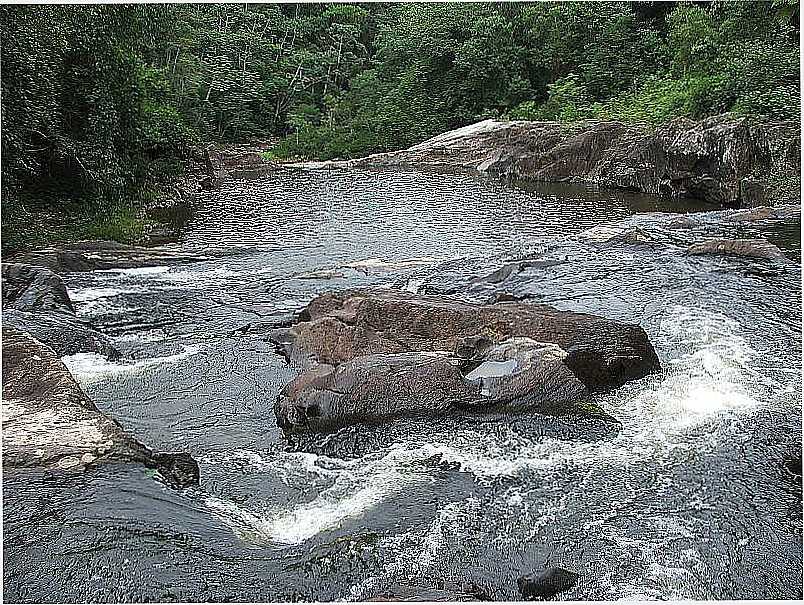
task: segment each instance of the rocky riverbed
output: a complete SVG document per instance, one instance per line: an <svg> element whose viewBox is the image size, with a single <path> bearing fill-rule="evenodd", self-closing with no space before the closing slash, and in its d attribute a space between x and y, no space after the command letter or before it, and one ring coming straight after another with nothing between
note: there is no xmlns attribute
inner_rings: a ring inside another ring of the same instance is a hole
<svg viewBox="0 0 804 605"><path fill-rule="evenodd" d="M512 599L557 593L559 599L674 598L798 598L801 594L801 483L794 463L801 441L800 211L790 205L742 211L584 187L516 185L467 174L355 168L348 171L273 171L254 179L230 178L206 194L177 243L146 250L91 244L4 260L4 581L7 598L19 601L248 600ZM154 452L184 452L199 464L200 483L195 486L187 455L167 458ZM87 332L103 345L79 346ZM44 415L58 430L41 431Z"/></svg>

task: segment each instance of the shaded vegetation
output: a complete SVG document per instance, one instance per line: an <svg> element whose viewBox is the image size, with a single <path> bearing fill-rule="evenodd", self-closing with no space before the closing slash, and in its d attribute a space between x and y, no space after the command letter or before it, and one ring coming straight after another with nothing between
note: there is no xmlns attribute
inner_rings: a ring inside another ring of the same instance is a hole
<svg viewBox="0 0 804 605"><path fill-rule="evenodd" d="M344 158L403 148L447 130L489 117L568 121L598 118L657 123L681 116L696 118L725 112L771 119L799 120L799 3L774 0L766 2L499 3L477 4L343 4L0 6L2 46L2 148L3 250L11 250L54 238L36 222L49 214L63 217L62 236L93 235L131 240L142 236L143 225L136 211L146 185L151 196L180 169L196 144L281 137L269 157Z"/></svg>

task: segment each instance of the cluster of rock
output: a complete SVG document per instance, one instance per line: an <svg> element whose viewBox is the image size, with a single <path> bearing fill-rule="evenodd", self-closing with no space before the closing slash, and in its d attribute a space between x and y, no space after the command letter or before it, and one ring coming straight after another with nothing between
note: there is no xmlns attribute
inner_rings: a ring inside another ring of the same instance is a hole
<svg viewBox="0 0 804 605"><path fill-rule="evenodd" d="M119 353L108 338L93 328L91 324L77 317L66 288L60 277L45 267L19 263L2 263L3 299L2 316L3 326L10 326L33 336L50 347L60 356L94 352L112 358L119 358Z"/></svg>
<svg viewBox="0 0 804 605"><path fill-rule="evenodd" d="M169 484L180 487L199 483L198 465L189 454L154 452L123 430L121 426L98 409L81 389L60 358L78 353L97 353L113 359L120 356L108 338L77 316L66 287L60 276L47 267L17 262L2 263L3 320L2 339L3 374L3 466L35 466L63 469L84 468L108 461L137 462L158 470ZM60 271L87 270L112 261L107 257L79 253L74 249L32 252L23 258L35 263L38 259ZM131 258L131 247L112 247Z"/></svg>
<svg viewBox="0 0 804 605"><path fill-rule="evenodd" d="M697 121L679 118L655 128L612 121L591 120L574 123L488 120L443 134L407 149L346 162L324 163L320 166L402 166L455 169L464 168L501 176L543 182L581 182L654 194L684 195L720 205L748 207L768 203L797 203L800 196L800 128L794 123L757 123L724 115Z"/></svg>
<svg viewBox="0 0 804 605"><path fill-rule="evenodd" d="M346 421L383 418L405 414L444 414L456 410L482 410L501 406L514 410L531 410L553 414L576 413L606 415L587 401L590 393L611 389L660 369L658 358L642 327L555 309L547 306L508 302L490 305L477 305L445 297L418 295L382 288L376 290L346 290L318 296L303 310L296 325L271 331L270 340L302 373L282 389L275 407L278 424L287 429L306 427L319 428Z"/></svg>

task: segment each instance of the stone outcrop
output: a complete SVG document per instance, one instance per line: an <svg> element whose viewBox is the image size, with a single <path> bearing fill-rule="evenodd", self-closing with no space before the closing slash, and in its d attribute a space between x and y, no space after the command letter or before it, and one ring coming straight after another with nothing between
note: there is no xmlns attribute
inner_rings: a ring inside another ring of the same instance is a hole
<svg viewBox="0 0 804 605"><path fill-rule="evenodd" d="M692 244L687 250L687 255L720 255L780 261L786 263L791 262L778 247L764 239L743 239L713 238Z"/></svg>
<svg viewBox="0 0 804 605"><path fill-rule="evenodd" d="M3 372L3 466L34 466L61 469L81 469L108 461L126 461L137 462L158 470L168 483L175 486L198 484L198 464L186 453L155 453L125 432L120 425L98 410L80 388L54 350L29 335L4 325L2 332Z"/></svg>
<svg viewBox="0 0 804 605"><path fill-rule="evenodd" d="M17 254L8 259L11 262L45 267L56 273L83 272L87 271L158 266L204 260L203 257L193 256L162 249L128 245L109 241L83 241L62 245L57 248L45 249Z"/></svg>
<svg viewBox="0 0 804 605"><path fill-rule="evenodd" d="M119 357L119 353L108 338L96 330L87 322L77 317L65 286L61 278L47 268L17 263L2 263L3 302L2 317L4 325L12 326L30 334L50 347L60 356L89 352L95 352L111 358Z"/></svg>
<svg viewBox="0 0 804 605"><path fill-rule="evenodd" d="M724 115L697 121L679 118L655 128L612 121L588 121L572 123L488 120L443 134L405 150L375 155L353 161L320 163L316 167L385 166L405 166L442 169L469 169L505 177L546 182L582 182L649 193L691 196L719 205L748 207L771 203L798 203L800 192L800 128L792 123L761 124Z"/></svg>
<svg viewBox="0 0 804 605"><path fill-rule="evenodd" d="M644 331L640 327L544 306L510 302L491 305L477 305L443 297L415 295L394 290L348 290L322 295L312 301L300 315L300 323L271 331L270 339L302 373L282 390L275 407L278 423L285 428L301 426L324 426L338 421L378 418L411 413L442 414L450 410L488 408L500 405L549 413L601 411L582 402L589 392L607 390L660 369L659 361Z"/></svg>

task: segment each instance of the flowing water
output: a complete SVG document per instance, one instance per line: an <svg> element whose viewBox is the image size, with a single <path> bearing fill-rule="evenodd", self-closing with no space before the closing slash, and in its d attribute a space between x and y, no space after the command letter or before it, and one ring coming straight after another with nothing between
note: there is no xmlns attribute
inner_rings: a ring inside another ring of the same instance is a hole
<svg viewBox="0 0 804 605"><path fill-rule="evenodd" d="M64 360L98 406L154 449L190 451L201 463L201 486L180 491L170 490L139 465L111 464L71 475L29 470L4 471L4 599L11 601L200 601L365 600L399 585L454 590L468 580L497 600L517 598L516 577L549 564L578 571L579 583L558 599L695 599L800 598L802 594L801 482L785 469L784 459L801 448L801 292L799 221L764 221L741 226L729 221L730 211L701 211L690 229L669 229L670 212L703 210L689 204L567 186L526 188L467 175L387 171L284 172L231 183L205 197L175 247L206 259L178 266L71 274L65 278L80 315L94 321L126 355L118 363L85 353ZM478 414L443 418L404 418L374 426L355 425L330 434L286 439L275 425L272 406L279 389L296 374L265 340L265 334L321 291L368 285L447 293L482 302L500 291L571 309L642 324L652 340L665 370L595 398L622 426L527 415ZM767 237L787 252L791 263L683 255L688 242L714 235ZM557 262L526 269L497 284L475 279L517 259L534 255ZM595 238L637 225L654 240L653 245L601 244Z"/></svg>

